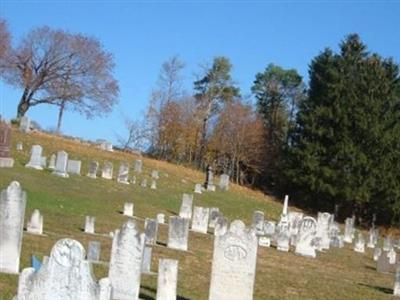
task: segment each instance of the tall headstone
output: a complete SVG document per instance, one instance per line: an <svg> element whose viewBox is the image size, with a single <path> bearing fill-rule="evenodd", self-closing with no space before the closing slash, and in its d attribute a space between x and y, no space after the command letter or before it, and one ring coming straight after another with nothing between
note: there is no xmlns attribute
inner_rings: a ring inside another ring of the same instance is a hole
<svg viewBox="0 0 400 300"><path fill-rule="evenodd" d="M87 260L94 262L96 262L100 261L101 246L100 242L96 241L89 241L88 245L88 249Z"/></svg>
<svg viewBox="0 0 400 300"><path fill-rule="evenodd" d="M157 242L158 224L156 220L154 219L145 218L145 241L148 245L149 244L155 245Z"/></svg>
<svg viewBox="0 0 400 300"><path fill-rule="evenodd" d="M344 242L348 243L352 243L353 242L354 228L354 218L346 218L345 223L344 241Z"/></svg>
<svg viewBox="0 0 400 300"><path fill-rule="evenodd" d="M123 214L123 215L131 217L133 217L134 205L133 203L124 203Z"/></svg>
<svg viewBox="0 0 400 300"><path fill-rule="evenodd" d="M63 151L59 151L57 154L56 163L55 168L52 174L62 177L66 177L65 178L69 177L68 173L67 172L68 154L67 152Z"/></svg>
<svg viewBox="0 0 400 300"><path fill-rule="evenodd" d="M30 219L28 222L27 226L27 230L29 233L41 235L43 232L43 217L38 209L35 209L32 214Z"/></svg>
<svg viewBox="0 0 400 300"><path fill-rule="evenodd" d="M200 184L195 184L195 186L194 193L201 194L202 194L202 185Z"/></svg>
<svg viewBox="0 0 400 300"><path fill-rule="evenodd" d="M211 282L209 296L209 300L253 300L253 293L255 277L258 241L254 229L247 230L242 221L237 220L232 222L227 232L223 235L215 236L212 266Z"/></svg>
<svg viewBox="0 0 400 300"><path fill-rule="evenodd" d="M50 170L54 170L55 169L56 159L56 155L54 154L53 153L50 157L50 159L48 167Z"/></svg>
<svg viewBox="0 0 400 300"><path fill-rule="evenodd" d="M20 119L20 124L19 128L21 132L25 133L29 133L31 128L31 123L30 119L26 116L22 116Z"/></svg>
<svg viewBox="0 0 400 300"><path fill-rule="evenodd" d="M116 230L113 238L110 263L109 272L109 277L112 287L112 299L125 300L138 300L140 287L142 259L143 255L145 239L145 235L139 232L139 230L133 220L130 220L124 224L120 230Z"/></svg>
<svg viewBox="0 0 400 300"><path fill-rule="evenodd" d="M4 121L3 122L0 118L0 168L8 168L13 167L14 163L14 159L12 158L10 154L11 140L11 126L9 125Z"/></svg>
<svg viewBox="0 0 400 300"><path fill-rule="evenodd" d="M102 178L106 179L111 180L113 176L113 164L110 162L105 162L103 166L102 173Z"/></svg>
<svg viewBox="0 0 400 300"><path fill-rule="evenodd" d="M32 168L39 170L43 170L42 161L42 147L39 145L33 145L31 151L30 161L25 166L25 167Z"/></svg>
<svg viewBox="0 0 400 300"><path fill-rule="evenodd" d="M192 211L193 199L193 195L187 194L183 194L182 199L181 208L180 206L179 216L182 218L192 219Z"/></svg>
<svg viewBox="0 0 400 300"><path fill-rule="evenodd" d="M120 164L117 180L117 182L127 184L129 184L129 177L128 179L129 173L129 164L127 163L121 163L121 166Z"/></svg>
<svg viewBox="0 0 400 300"><path fill-rule="evenodd" d="M77 160L68 160L67 165L67 171L69 174L80 175L81 175L81 161Z"/></svg>
<svg viewBox="0 0 400 300"><path fill-rule="evenodd" d="M221 190L228 191L229 189L229 175L225 174L222 174L220 177L220 179L219 186Z"/></svg>
<svg viewBox="0 0 400 300"><path fill-rule="evenodd" d="M14 180L5 190L1 191L0 198L0 272L13 273L18 273L19 271L20 257L22 242L24 219L26 204L26 193L22 191L19 183Z"/></svg>
<svg viewBox="0 0 400 300"><path fill-rule="evenodd" d="M79 299L90 300L110 300L111 286L109 280L106 278L101 279L98 285L92 274L92 270L89 261L85 260L85 251L83 247L79 242L69 239L64 239L58 241L53 247L51 251L50 257L45 257L44 261L39 271L35 272L35 269L31 268L24 269L20 275L16 300L75 300Z"/></svg>
<svg viewBox="0 0 400 300"><path fill-rule="evenodd" d="M85 224L84 231L86 233L94 234L95 232L95 217L90 216L86 216L85 220Z"/></svg>
<svg viewBox="0 0 400 300"><path fill-rule="evenodd" d="M395 248L390 248L392 249L388 252L387 256L388 255L389 260L389 264L393 265L396 264L396 257L397 255L394 249Z"/></svg>
<svg viewBox="0 0 400 300"><path fill-rule="evenodd" d="M300 224L304 215L303 213L297 212L289 212L288 215L288 217L290 225L290 235L292 236L296 236L300 228Z"/></svg>
<svg viewBox="0 0 400 300"><path fill-rule="evenodd" d="M159 259L158 275L157 286L157 291L156 300L177 300L177 287L178 265L178 261L170 259Z"/></svg>
<svg viewBox="0 0 400 300"><path fill-rule="evenodd" d="M152 252L152 248L150 247L145 246L144 249L143 257L142 261L141 270L142 273L147 274L151 273L151 268Z"/></svg>
<svg viewBox="0 0 400 300"><path fill-rule="evenodd" d="M258 236L259 234L259 236L264 234L264 213L261 211L256 211L253 213L252 226Z"/></svg>
<svg viewBox="0 0 400 300"><path fill-rule="evenodd" d="M139 173L143 172L142 171L142 160L136 159L138 160L135 160L134 168L134 172Z"/></svg>
<svg viewBox="0 0 400 300"><path fill-rule="evenodd" d="M318 213L317 225L317 237L320 239L319 244L318 250L326 250L330 248L330 238L329 234L330 230L330 225L332 221L332 215L326 212L322 213Z"/></svg>
<svg viewBox="0 0 400 300"><path fill-rule="evenodd" d="M191 228L193 231L202 233L206 234L208 230L209 210L209 208L201 207L194 206L192 224Z"/></svg>
<svg viewBox="0 0 400 300"><path fill-rule="evenodd" d="M176 216L169 217L168 240L168 244L167 242L168 247L174 249L187 251L188 249L189 222L190 220L186 218L183 218Z"/></svg>
<svg viewBox="0 0 400 300"><path fill-rule="evenodd" d="M315 247L315 243L314 243L317 231L317 222L314 218L310 217L304 217L300 223L300 228L298 234L295 253L304 256L312 257L316 257Z"/></svg>
<svg viewBox="0 0 400 300"><path fill-rule="evenodd" d="M97 173L99 165L100 164L96 161L91 161L93 162L90 162L89 166L89 170L87 176L88 177L95 179L97 178Z"/></svg>
<svg viewBox="0 0 400 300"><path fill-rule="evenodd" d="M379 229L375 228L371 228L369 232L369 239L367 245L368 248L375 248L375 247L377 244L379 236Z"/></svg>
<svg viewBox="0 0 400 300"><path fill-rule="evenodd" d="M289 250L290 244L289 246L290 240L290 225L288 221L283 218L281 218L281 219L277 226L276 231L276 236L277 250L280 251L288 252Z"/></svg>
<svg viewBox="0 0 400 300"><path fill-rule="evenodd" d="M373 260L376 261L378 261L380 254L381 256L382 250L383 249L376 247L374 250L373 256Z"/></svg>
<svg viewBox="0 0 400 300"><path fill-rule="evenodd" d="M213 170L211 166L207 166L206 175L206 179L204 184L204 188L209 191L215 191L215 185L213 183Z"/></svg>
<svg viewBox="0 0 400 300"><path fill-rule="evenodd" d="M357 238L357 239L354 246L354 251L360 253L364 253L365 251L365 240L363 234L360 232L359 231Z"/></svg>

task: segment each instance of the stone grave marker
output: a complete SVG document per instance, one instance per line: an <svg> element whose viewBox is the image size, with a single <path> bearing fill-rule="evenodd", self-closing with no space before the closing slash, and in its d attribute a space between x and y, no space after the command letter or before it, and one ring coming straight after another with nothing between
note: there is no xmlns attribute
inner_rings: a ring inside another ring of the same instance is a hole
<svg viewBox="0 0 400 300"><path fill-rule="evenodd" d="M151 186L150 188L154 190L157 189L156 180L154 179L152 179Z"/></svg>
<svg viewBox="0 0 400 300"><path fill-rule="evenodd" d="M165 214L161 213L160 213L158 214L157 215L157 223L160 224L165 224Z"/></svg>
<svg viewBox="0 0 400 300"><path fill-rule="evenodd" d="M117 181L117 182L127 184L129 184L129 164L125 163L121 163L118 174Z"/></svg>
<svg viewBox="0 0 400 300"><path fill-rule="evenodd" d="M159 179L159 172L157 170L153 170L151 174L151 178L156 180Z"/></svg>
<svg viewBox="0 0 400 300"><path fill-rule="evenodd" d="M85 224L84 231L85 233L94 234L95 232L95 217L90 216L86 216L85 220Z"/></svg>
<svg viewBox="0 0 400 300"><path fill-rule="evenodd" d="M188 245L189 223L189 219L176 216L170 216L169 219L168 238L168 242L167 244L169 248L186 251L188 250Z"/></svg>
<svg viewBox="0 0 400 300"><path fill-rule="evenodd" d="M381 256L382 250L383 249L376 247L374 250L373 256L373 260L376 261L378 261L380 254Z"/></svg>
<svg viewBox="0 0 400 300"><path fill-rule="evenodd" d="M39 145L33 145L31 151L30 161L24 166L28 168L33 168L39 170L43 170L42 157L42 147Z"/></svg>
<svg viewBox="0 0 400 300"><path fill-rule="evenodd" d="M256 235L260 236L264 234L264 213L261 211L256 211L253 213L252 226L256 233Z"/></svg>
<svg viewBox="0 0 400 300"><path fill-rule="evenodd" d="M67 163L67 172L71 174L77 175L81 175L81 161L77 160L71 160L69 159Z"/></svg>
<svg viewBox="0 0 400 300"><path fill-rule="evenodd" d="M396 268L395 279L394 290L393 295L396 296L400 296L400 267L398 267Z"/></svg>
<svg viewBox="0 0 400 300"><path fill-rule="evenodd" d="M393 247L392 243L392 240L390 236L386 236L384 239L383 246L383 251L391 251L389 250Z"/></svg>
<svg viewBox="0 0 400 300"><path fill-rule="evenodd" d="M390 248L392 249L388 252L387 256L388 255L389 260L389 264L393 265L396 264L396 253L394 249L395 248Z"/></svg>
<svg viewBox="0 0 400 300"><path fill-rule="evenodd" d="M276 230L276 234L277 250L280 251L288 252L289 251L290 233L290 225L287 219L283 217L278 224Z"/></svg>
<svg viewBox="0 0 400 300"><path fill-rule="evenodd" d="M4 121L3 122L0 118L0 168L8 168L13 167L14 163L14 159L12 158L10 154L11 140L11 126Z"/></svg>
<svg viewBox="0 0 400 300"><path fill-rule="evenodd" d="M102 169L102 178L106 179L111 180L113 176L113 164L110 162L105 162Z"/></svg>
<svg viewBox="0 0 400 300"><path fill-rule="evenodd" d="M1 191L0 198L0 257L0 272L13 273L18 273L19 271L20 257L22 242L26 201L26 193L21 188L20 184L14 180L6 189Z"/></svg>
<svg viewBox="0 0 400 300"><path fill-rule="evenodd" d="M101 246L100 242L96 241L89 241L88 245L88 249L87 260L90 261L95 262L99 262L100 260Z"/></svg>
<svg viewBox="0 0 400 300"><path fill-rule="evenodd" d="M136 176L132 176L131 180L131 184L136 184Z"/></svg>
<svg viewBox="0 0 400 300"><path fill-rule="evenodd" d="M216 224L215 222L214 233L215 236L219 235L223 235L227 232L228 228L228 220L221 214L217 219Z"/></svg>
<svg viewBox="0 0 400 300"><path fill-rule="evenodd" d="M216 223L218 218L223 214L220 212L218 207L211 207L209 210L209 227L211 228L215 228Z"/></svg>
<svg viewBox="0 0 400 300"><path fill-rule="evenodd" d="M317 226L317 236L320 240L318 250L320 251L324 250L328 250L330 247L330 238L329 234L330 230L330 225L332 221L332 215L326 212L322 213L318 213Z"/></svg>
<svg viewBox="0 0 400 300"><path fill-rule="evenodd" d="M367 246L369 248L375 248L376 244L377 245L379 234L379 229L375 228L371 228L369 232L369 238Z"/></svg>
<svg viewBox="0 0 400 300"><path fill-rule="evenodd" d="M390 273L391 267L389 261L388 252L386 251L382 251L377 261L377 272L382 273Z"/></svg>
<svg viewBox="0 0 400 300"><path fill-rule="evenodd" d="M62 177L67 178L69 177L67 171L68 153L64 151L59 151L57 154L56 163L55 168L52 174Z"/></svg>
<svg viewBox="0 0 400 300"><path fill-rule="evenodd" d="M200 207L194 206L192 224L191 228L193 231L206 234L208 229L209 209L210 208Z"/></svg>
<svg viewBox="0 0 400 300"><path fill-rule="evenodd" d="M48 169L53 170L55 169L56 159L56 155L54 154L53 153L50 157L49 166L48 164Z"/></svg>
<svg viewBox="0 0 400 300"><path fill-rule="evenodd" d="M177 300L177 287L178 265L178 261L170 259L159 259L158 275L157 286L157 291L156 300Z"/></svg>
<svg viewBox="0 0 400 300"><path fill-rule="evenodd" d="M360 232L359 231L357 238L357 239L354 246L354 251L360 253L365 253L365 240L363 234Z"/></svg>
<svg viewBox="0 0 400 300"><path fill-rule="evenodd" d="M352 243L353 242L354 228L354 218L346 218L345 223L344 241L344 242L348 243Z"/></svg>
<svg viewBox="0 0 400 300"><path fill-rule="evenodd" d="M220 179L219 186L221 190L228 191L229 189L229 175L225 174L222 174L220 177Z"/></svg>
<svg viewBox="0 0 400 300"><path fill-rule="evenodd" d="M151 272L151 268L152 252L152 248L150 247L145 246L144 248L143 259L142 258L141 272L145 274L150 274Z"/></svg>
<svg viewBox="0 0 400 300"><path fill-rule="evenodd" d="M147 186L147 180L148 179L144 178L141 183L140 185L142 188L146 188Z"/></svg>
<svg viewBox="0 0 400 300"><path fill-rule="evenodd" d="M315 241L317 230L317 222L314 218L310 217L304 217L300 223L300 228L298 234L298 239L296 245L295 253L303 256L312 257L316 257L315 246Z"/></svg>
<svg viewBox="0 0 400 300"><path fill-rule="evenodd" d="M25 133L29 133L31 128L31 122L29 118L25 116L22 116L20 119L20 124L19 128L21 132Z"/></svg>
<svg viewBox="0 0 400 300"><path fill-rule="evenodd" d="M87 176L88 177L94 179L98 178L97 177L97 173L99 165L100 164L96 161L91 161L89 165L89 170Z"/></svg>
<svg viewBox="0 0 400 300"><path fill-rule="evenodd" d="M134 168L134 172L138 173L142 173L142 160L136 159L138 160L135 160Z"/></svg>
<svg viewBox="0 0 400 300"><path fill-rule="evenodd" d="M208 191L215 191L215 185L213 183L213 170L211 166L208 166L206 172L206 179L204 185L205 189Z"/></svg>
<svg viewBox="0 0 400 300"><path fill-rule="evenodd" d="M19 151L23 151L23 143L22 142L18 142L16 145L16 150Z"/></svg>
<svg viewBox="0 0 400 300"><path fill-rule="evenodd" d="M182 199L182 201L179 214L180 217L183 218L191 219L192 217L193 196L194 195L187 194L183 194Z"/></svg>
<svg viewBox="0 0 400 300"><path fill-rule="evenodd" d="M126 202L125 204L124 202L123 215L131 217L133 217L134 208L134 204L132 203L130 203Z"/></svg>
<svg viewBox="0 0 400 300"><path fill-rule="evenodd" d="M35 209L32 214L30 220L28 221L27 228L27 232L34 234L38 234L39 235L43 234L43 217L38 209Z"/></svg>
<svg viewBox="0 0 400 300"><path fill-rule="evenodd" d="M194 193L201 194L202 194L202 185L200 184L195 184L195 186Z"/></svg>
<svg viewBox="0 0 400 300"><path fill-rule="evenodd" d="M154 245L157 243L157 239L158 225L156 220L154 219L145 218L145 240L146 244L150 244Z"/></svg>

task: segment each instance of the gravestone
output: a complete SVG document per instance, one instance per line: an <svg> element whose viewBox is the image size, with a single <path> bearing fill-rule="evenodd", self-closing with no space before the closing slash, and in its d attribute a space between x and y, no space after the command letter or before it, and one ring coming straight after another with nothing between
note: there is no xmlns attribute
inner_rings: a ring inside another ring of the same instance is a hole
<svg viewBox="0 0 400 300"><path fill-rule="evenodd" d="M85 251L83 247L79 242L69 239L61 239L53 247L51 251L50 257L45 257L41 268L36 273L34 268L28 268L23 270L19 278L18 289L18 293L15 300L97 300L111 300L111 286L108 278L101 279L98 285L92 274L92 270L89 261L85 260Z"/></svg>
<svg viewBox="0 0 400 300"><path fill-rule="evenodd" d="M326 250L330 248L330 238L329 234L330 230L330 225L332 221L332 215L326 212L322 213L318 213L317 226L317 237L320 240L318 248L319 251Z"/></svg>
<svg viewBox="0 0 400 300"><path fill-rule="evenodd" d="M395 280L393 295L396 296L400 296L400 267L398 267L397 269L396 267Z"/></svg>
<svg viewBox="0 0 400 300"><path fill-rule="evenodd" d="M180 217L183 218L191 219L192 217L192 211L193 199L193 195L187 194L184 193L182 197L182 201L179 214Z"/></svg>
<svg viewBox="0 0 400 300"><path fill-rule="evenodd" d="M167 243L168 247L174 249L187 251L188 249L188 245L189 223L189 219L176 216L170 216L169 219L168 237L168 241Z"/></svg>
<svg viewBox="0 0 400 300"><path fill-rule="evenodd" d="M219 186L221 190L228 191L229 189L229 175L225 174L222 174L220 177L220 179Z"/></svg>
<svg viewBox="0 0 400 300"><path fill-rule="evenodd" d="M111 255L109 271L109 277L112 287L112 299L125 300L138 300L140 287L142 258L143 256L145 235L141 233L133 220L130 220L124 224L121 229L115 231L112 243Z"/></svg>
<svg viewBox="0 0 400 300"><path fill-rule="evenodd" d="M177 294L176 289L177 291L178 262L177 260L167 259L160 259L159 262L158 272L157 287L157 291L156 300L177 300Z"/></svg>
<svg viewBox="0 0 400 300"><path fill-rule="evenodd" d="M156 179L155 180L159 179L159 172L157 170L153 170L151 174L152 179Z"/></svg>
<svg viewBox="0 0 400 300"><path fill-rule="evenodd" d="M357 238L357 239L354 246L354 251L360 253L364 253L365 251L365 240L363 234L360 232L359 231Z"/></svg>
<svg viewBox="0 0 400 300"><path fill-rule="evenodd" d="M201 194L202 194L202 185L200 184L195 184L195 186L194 193Z"/></svg>
<svg viewBox="0 0 400 300"><path fill-rule="evenodd" d="M158 214L157 215L157 223L160 224L165 224L165 214L161 213L160 213Z"/></svg>
<svg viewBox="0 0 400 300"><path fill-rule="evenodd" d="M218 217L222 216L222 213L220 212L218 207L211 207L209 210L209 226L210 228L214 228L217 221Z"/></svg>
<svg viewBox="0 0 400 300"><path fill-rule="evenodd" d="M47 167L51 170L54 170L55 169L56 159L56 155L54 154L53 153L50 157L49 166Z"/></svg>
<svg viewBox="0 0 400 300"><path fill-rule="evenodd" d="M42 168L46 168L47 164L47 158L44 156L42 156L41 159L41 164Z"/></svg>
<svg viewBox="0 0 400 300"><path fill-rule="evenodd" d="M123 214L123 215L131 217L133 217L134 208L134 204L132 203L124 203Z"/></svg>
<svg viewBox="0 0 400 300"><path fill-rule="evenodd" d="M42 159L42 147L39 145L33 145L31 151L30 161L24 166L28 168L33 168L39 170L43 170Z"/></svg>
<svg viewBox="0 0 400 300"><path fill-rule="evenodd" d="M67 172L68 153L64 151L59 151L57 154L56 163L55 168L52 174L56 175L61 177L68 178L69 176Z"/></svg>
<svg viewBox="0 0 400 300"><path fill-rule="evenodd" d="M215 185L213 183L213 170L211 166L208 166L206 172L206 179L204 184L204 188L208 191L215 191Z"/></svg>
<svg viewBox="0 0 400 300"><path fill-rule="evenodd" d="M94 234L95 232L95 217L90 216L86 216L85 220L85 224L84 231L85 233Z"/></svg>
<svg viewBox="0 0 400 300"><path fill-rule="evenodd" d="M390 273L391 267L389 261L388 252L386 251L382 251L377 261L377 272L382 273Z"/></svg>
<svg viewBox="0 0 400 300"><path fill-rule="evenodd" d="M0 267L0 272L13 273L18 273L19 271L20 257L22 241L26 203L26 193L21 188L20 184L14 180L6 189L1 191L0 198Z"/></svg>
<svg viewBox="0 0 400 300"><path fill-rule="evenodd" d="M304 256L316 258L315 245L315 239L317 231L317 222L314 218L310 217L304 217L300 224L296 246L295 253Z"/></svg>
<svg viewBox="0 0 400 300"><path fill-rule="evenodd" d="M38 209L35 209L32 214L30 220L28 221L27 228L27 232L40 235L43 233L43 217Z"/></svg>
<svg viewBox="0 0 400 300"><path fill-rule="evenodd" d="M91 161L93 162L90 162L89 166L89 170L87 176L88 177L94 179L98 178L97 177L97 173L99 165L100 164L96 161Z"/></svg>
<svg viewBox="0 0 400 300"><path fill-rule="evenodd" d="M394 248L390 248L392 249L389 251L387 255L388 255L389 260L389 264L393 265L396 264L396 256L397 256L395 251Z"/></svg>
<svg viewBox="0 0 400 300"><path fill-rule="evenodd" d="M23 151L23 143L22 142L18 142L16 145L16 150L19 151Z"/></svg>
<svg viewBox="0 0 400 300"><path fill-rule="evenodd" d="M145 240L146 244L150 244L154 245L157 243L157 239L158 225L156 220L147 218L145 220Z"/></svg>
<svg viewBox="0 0 400 300"><path fill-rule="evenodd" d="M134 168L134 172L139 173L143 172L142 171L142 160L137 160L139 159L135 160Z"/></svg>
<svg viewBox="0 0 400 300"><path fill-rule="evenodd" d="M252 226L256 233L256 235L260 236L264 234L264 213L261 211L256 211L253 213Z"/></svg>
<svg viewBox="0 0 400 300"><path fill-rule="evenodd" d="M111 180L113 176L113 164L110 162L105 162L102 169L102 178L106 179Z"/></svg>
<svg viewBox="0 0 400 300"><path fill-rule="evenodd" d="M354 218L346 218L345 223L344 241L344 242L348 243L352 243L353 242L354 228Z"/></svg>
<svg viewBox="0 0 400 300"><path fill-rule="evenodd" d="M209 210L209 208L201 207L194 206L192 224L191 228L193 231L206 234L208 230Z"/></svg>
<svg viewBox="0 0 400 300"><path fill-rule="evenodd" d="M383 249L376 247L374 250L373 256L373 260L376 261L378 261L380 254L381 256L382 250Z"/></svg>
<svg viewBox="0 0 400 300"><path fill-rule="evenodd" d="M3 122L0 118L0 168L8 168L13 167L14 163L14 159L12 158L10 154L11 140L11 126L4 121Z"/></svg>
<svg viewBox="0 0 400 300"><path fill-rule="evenodd" d="M375 248L376 245L378 241L379 233L379 229L375 228L371 228L369 232L369 240L367 246L369 248Z"/></svg>
<svg viewBox="0 0 400 300"><path fill-rule="evenodd" d="M263 231L264 231L263 235L259 237L259 245L265 247L270 247L271 245L271 241L273 238L275 234L276 222L270 221L264 221L263 227Z"/></svg>
<svg viewBox="0 0 400 300"><path fill-rule="evenodd" d="M89 241L88 245L88 249L87 260L90 261L95 262L99 262L100 260L101 246L100 242L96 241Z"/></svg>
<svg viewBox="0 0 400 300"><path fill-rule="evenodd" d="M136 176L132 176L131 180L131 184L136 184Z"/></svg>
<svg viewBox="0 0 400 300"><path fill-rule="evenodd" d="M81 175L81 161L77 160L68 160L67 165L67 173L77 175Z"/></svg>
<svg viewBox="0 0 400 300"><path fill-rule="evenodd" d="M299 212L289 212L288 214L288 218L290 226L290 230L289 231L291 236L296 236L300 228L300 224L304 214Z"/></svg>
<svg viewBox="0 0 400 300"><path fill-rule="evenodd" d="M156 180L152 179L151 186L150 188L154 190L157 189L156 182Z"/></svg>
<svg viewBox="0 0 400 300"><path fill-rule="evenodd" d="M386 236L384 239L383 246L383 251L391 251L389 250L393 247L392 243L392 240L390 236Z"/></svg>
<svg viewBox="0 0 400 300"><path fill-rule="evenodd" d="M330 246L338 248L344 248L343 235L340 235L340 230L339 226L337 222L333 222L330 227L330 233L329 231L330 239Z"/></svg>
<svg viewBox="0 0 400 300"><path fill-rule="evenodd" d="M147 179L145 179L147 178L143 179L140 185L142 188L146 188L147 186Z"/></svg>
<svg viewBox="0 0 400 300"><path fill-rule="evenodd" d="M215 236L212 264L211 284L209 294L209 300L253 300L253 293L255 277L258 241L254 229L247 230L243 222L238 220L232 222L227 232L223 235Z"/></svg>
<svg viewBox="0 0 400 300"><path fill-rule="evenodd" d="M150 247L145 246L144 249L143 257L142 259L141 272L145 274L150 274L151 272L151 268L152 252L152 248Z"/></svg>
<svg viewBox="0 0 400 300"><path fill-rule="evenodd" d="M129 164L125 163L121 163L118 174L117 181L117 182L127 184L129 184L129 178L128 180L129 172Z"/></svg>
<svg viewBox="0 0 400 300"><path fill-rule="evenodd" d="M20 123L19 130L24 133L29 133L31 128L31 122L29 118L25 116L22 116L20 119Z"/></svg>
<svg viewBox="0 0 400 300"><path fill-rule="evenodd" d="M283 216L277 226L276 230L276 234L277 250L280 251L288 252L289 251L290 233L290 225L287 219Z"/></svg>
<svg viewBox="0 0 400 300"><path fill-rule="evenodd" d="M214 232L214 236L223 235L227 232L228 228L228 221L224 216L223 218L222 213L217 219L216 224L215 222Z"/></svg>

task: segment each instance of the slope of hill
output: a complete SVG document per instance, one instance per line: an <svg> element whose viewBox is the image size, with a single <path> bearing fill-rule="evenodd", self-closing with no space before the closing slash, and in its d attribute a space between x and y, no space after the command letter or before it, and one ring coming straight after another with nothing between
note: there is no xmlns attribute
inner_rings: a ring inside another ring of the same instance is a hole
<svg viewBox="0 0 400 300"><path fill-rule="evenodd" d="M160 171L157 189L143 188L138 185L126 185L100 178L92 179L85 176L90 160L96 160L101 164L106 161L114 162L114 175L120 163L126 161L132 165L136 156L127 153L102 151L93 146L37 132L22 134L14 129L12 141L12 154L15 159L15 167L10 169L0 169L0 188L4 189L11 181L16 180L20 182L28 197L25 222L36 207L44 216L44 236L36 236L24 233L21 260L21 269L30 266L30 255L34 254L41 258L50 253L50 249L57 240L66 237L77 239L86 247L89 240L97 240L101 242L101 260L109 261L111 238L99 235L88 235L82 232L86 215L96 216L96 232L106 234L120 227L126 219L120 212L125 202L134 202L134 213L141 227L145 217L155 218L157 213L164 213L168 216L178 214L183 192L192 193L195 183L203 182L205 175L190 169L159 161L143 158L144 172L137 176L138 182L145 177L150 178L151 170L156 169ZM367 249L366 254L356 254L349 245L342 249L333 249L324 253L318 252L316 259L305 258L289 253L280 252L273 248L259 247L254 299L391 299L394 276L376 273L371 249ZM179 299L208 300L213 244L213 236L190 232L188 253L157 246L153 248L152 270L156 272L159 258L173 258L179 260L178 286ZM229 191L206 192L200 195L195 194L194 201L196 206L218 207L229 220L241 219L249 226L254 210L263 210L267 219L277 220L281 212L282 206L279 202L256 191L233 185ZM54 176L49 170L39 171L23 167L29 161L29 152L33 144L41 144L47 157L59 150L67 150L70 158L82 160L82 176L72 176L67 179ZM18 278L14 275L0 274L0 299L11 299L16 292ZM143 299L155 299L157 277L144 275L142 279L141 291ZM98 279L107 275L107 267L103 265L94 265L94 273ZM159 226L159 242L167 242L167 226ZM24 150L20 152L15 151L18 141L24 142Z"/></svg>

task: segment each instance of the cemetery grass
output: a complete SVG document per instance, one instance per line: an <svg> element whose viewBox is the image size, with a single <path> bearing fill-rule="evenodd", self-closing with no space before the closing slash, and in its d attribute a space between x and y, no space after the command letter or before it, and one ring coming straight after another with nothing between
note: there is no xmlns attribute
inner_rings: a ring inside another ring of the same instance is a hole
<svg viewBox="0 0 400 300"><path fill-rule="evenodd" d="M133 202L135 216L139 225L143 227L144 217L155 218L157 213L165 213L166 217L178 214L183 192L192 193L195 184L204 181L204 174L193 170L164 162L143 158L143 174L137 175L137 185L126 185L99 178L95 180L85 176L90 161L97 160L101 166L106 160L114 163L114 177L121 162L126 161L132 165L137 156L127 153L102 151L93 146L37 132L22 134L14 129L12 143L12 154L15 160L14 169L0 169L0 188L5 189L13 179L19 181L26 192L28 200L24 224L36 207L44 216L44 236L36 236L24 232L20 269L30 267L30 255L34 254L41 259L50 253L51 248L57 240L68 237L80 241L86 249L90 240L101 241L101 261L109 261L111 241L107 234L120 226L128 219L120 213L125 202ZM394 275L377 273L372 257L372 250L367 248L366 254L357 254L347 245L342 249L333 249L324 253L318 252L316 260L293 255L293 251L287 253L279 252L274 248L258 248L257 268L253 299L390 299L393 292ZM168 226L159 224L158 245L153 247L152 271L157 272L158 258L171 258L179 260L178 284L178 300L208 300L212 256L213 236L190 232L188 252L177 251L165 248ZM278 220L282 207L281 202L256 191L233 185L228 192L217 191L194 195L194 206L218 207L229 220L242 219L249 226L254 210L264 210L267 219ZM68 179L56 177L49 170L39 171L23 167L29 161L29 152L33 144L42 144L46 158L60 149L69 152L69 158L82 160L82 176L72 176ZM16 293L18 279L16 275L0 274L0 300L10 300ZM157 277L152 275L143 275L141 285L141 298L147 300L155 299L157 281ZM147 178L150 184L150 172L154 169L160 170L160 178L157 183L157 190L142 188L139 184L143 178ZM82 233L86 215L96 216L95 229L98 234L90 235ZM108 268L106 264L97 264L92 267L97 279L107 276ZM24 142L24 150L18 153L14 147L18 141Z"/></svg>

